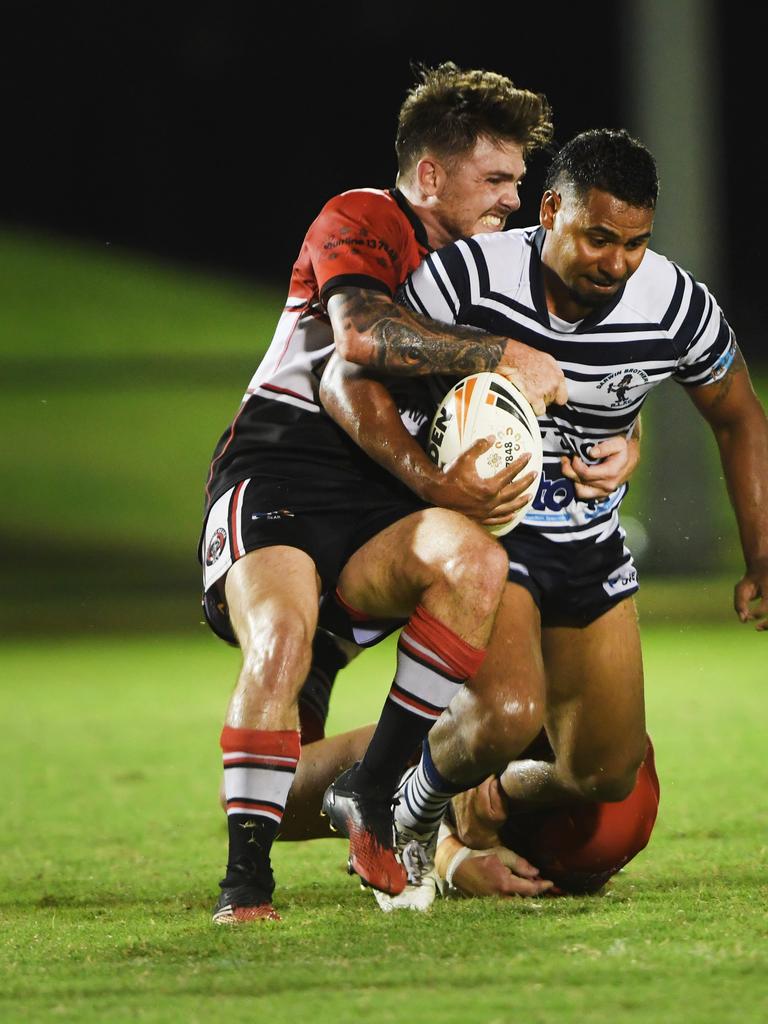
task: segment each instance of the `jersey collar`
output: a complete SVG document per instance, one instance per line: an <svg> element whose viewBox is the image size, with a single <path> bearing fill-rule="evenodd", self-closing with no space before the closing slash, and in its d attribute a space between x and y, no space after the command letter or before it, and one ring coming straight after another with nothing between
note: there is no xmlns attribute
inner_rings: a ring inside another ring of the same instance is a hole
<svg viewBox="0 0 768 1024"><path fill-rule="evenodd" d="M541 265L541 255L547 231L543 227L539 227L531 237L532 246L530 266L530 282L531 294L534 305L545 326L550 327L549 313L546 303ZM608 316L621 300L626 286L626 281L607 304L594 311L582 320L573 333L587 333Z"/></svg>
<svg viewBox="0 0 768 1024"><path fill-rule="evenodd" d="M426 229L424 225L416 215L403 194L397 187L387 190L405 215L413 228L416 239L420 246L430 252L434 251L429 243Z"/></svg>

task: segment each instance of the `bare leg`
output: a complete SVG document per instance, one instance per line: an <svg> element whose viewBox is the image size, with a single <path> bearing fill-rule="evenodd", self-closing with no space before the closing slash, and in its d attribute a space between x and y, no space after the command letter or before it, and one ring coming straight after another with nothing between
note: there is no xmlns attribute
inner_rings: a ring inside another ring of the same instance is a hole
<svg viewBox="0 0 768 1024"><path fill-rule="evenodd" d="M346 565L339 579L339 591L350 605L376 618L405 618L420 604L469 644L482 649L487 643L506 577L506 556L504 550L480 527L458 514L444 509L431 508L413 514L385 529L356 552Z"/></svg>
<svg viewBox="0 0 768 1024"><path fill-rule="evenodd" d="M636 611L633 600L627 599L584 628L559 627L543 629L542 642L547 679L546 728L556 758L554 763L530 760L511 763L502 775L501 784L511 800L511 811L518 801L546 804L576 798L598 801L619 801L632 791L646 748L642 661Z"/></svg>
<svg viewBox="0 0 768 1024"><path fill-rule="evenodd" d="M399 639L397 673L372 740L355 776L363 788L378 788L385 796L394 792L401 773L440 714L461 689L464 681L475 676L485 656L485 649L505 584L507 565L505 552L485 531L461 516L443 509L429 509L406 518L378 534L352 557L340 577L339 592L350 605L376 618L401 618L411 615Z"/></svg>
<svg viewBox="0 0 768 1024"><path fill-rule="evenodd" d="M507 583L484 661L479 673L465 684L430 732L429 741L434 762L441 774L457 783L472 782L499 770L528 746L541 729L543 721L544 684L539 612L529 593L517 584Z"/></svg>
<svg viewBox="0 0 768 1024"><path fill-rule="evenodd" d="M229 844L226 874L220 883L221 892L212 919L218 923L278 918L271 901L274 884L269 852L279 827L300 754L297 698L311 662L312 640L318 617L319 582L313 561L304 552L284 545L250 552L232 566L227 575L225 589L232 625L242 651L242 665L230 703L220 741L223 754Z"/></svg>
<svg viewBox="0 0 768 1024"><path fill-rule="evenodd" d="M251 552L236 562L227 574L225 590L231 619L243 656L242 666L227 712L227 725L237 728L281 730L298 728L297 697L311 664L311 645L317 621L320 583L313 562L307 554L295 548L277 546Z"/></svg>
<svg viewBox="0 0 768 1024"><path fill-rule="evenodd" d="M339 578L339 593L354 608L375 618L410 618L398 639L398 670L373 735L360 763L340 776L329 788L322 804L334 827L350 837L349 865L368 885L395 896L402 891L406 882L406 871L393 853L391 800L402 772L435 721L467 679L478 673L506 581L507 561L505 552L484 530L458 514L442 509L430 509L412 515L379 533L352 557ZM438 816L441 808L433 803L430 811Z"/></svg>

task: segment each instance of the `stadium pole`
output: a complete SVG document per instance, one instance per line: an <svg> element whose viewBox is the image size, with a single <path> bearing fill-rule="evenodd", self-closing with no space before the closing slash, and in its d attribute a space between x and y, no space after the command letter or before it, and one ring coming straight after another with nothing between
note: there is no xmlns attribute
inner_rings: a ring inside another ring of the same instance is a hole
<svg viewBox="0 0 768 1024"><path fill-rule="evenodd" d="M624 6L623 47L626 82L626 125L657 157L661 185L658 211L651 246L686 268L723 300L725 286L721 240L727 211L724 194L721 131L720 64L717 51L717 14L713 0L628 0ZM668 574L695 573L712 567L718 556L718 525L715 513L723 490L710 432L680 388L668 383L650 398L643 417L646 428L642 470L647 500L643 502L642 523L648 534L648 550L640 565L650 571Z"/></svg>

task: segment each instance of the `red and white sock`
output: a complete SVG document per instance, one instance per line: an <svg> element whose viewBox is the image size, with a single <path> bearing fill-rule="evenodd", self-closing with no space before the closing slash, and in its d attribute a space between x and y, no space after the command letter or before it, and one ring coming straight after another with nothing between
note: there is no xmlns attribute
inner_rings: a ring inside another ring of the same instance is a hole
<svg viewBox="0 0 768 1024"><path fill-rule="evenodd" d="M370 784L393 791L402 772L434 723L466 680L478 672L486 652L470 645L432 615L423 606L419 606L402 631L398 644L398 667L387 701L361 766L362 779Z"/></svg>
<svg viewBox="0 0 768 1024"><path fill-rule="evenodd" d="M256 873L269 867L269 851L279 828L300 755L300 742L298 730L273 731L236 728L224 726L221 736L225 782L226 805L229 827L229 846L228 875L235 866L239 871L252 870Z"/></svg>

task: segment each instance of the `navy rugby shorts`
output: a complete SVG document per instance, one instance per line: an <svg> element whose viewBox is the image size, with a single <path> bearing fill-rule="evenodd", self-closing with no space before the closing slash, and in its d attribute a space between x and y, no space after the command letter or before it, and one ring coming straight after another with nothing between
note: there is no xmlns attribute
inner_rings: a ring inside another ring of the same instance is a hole
<svg viewBox="0 0 768 1024"><path fill-rule="evenodd" d="M569 542L556 542L548 539L531 527L521 525L501 539L509 558L509 581L524 587L532 596L541 613L542 626L586 626L639 589L638 575L630 551L624 544L625 532L620 528L598 543L593 539Z"/></svg>
<svg viewBox="0 0 768 1024"><path fill-rule="evenodd" d="M322 498L314 500L311 488L300 489L294 482L269 480L263 481L254 478L241 481L223 494L212 505L205 520L199 551L203 572L203 608L206 619L214 633L229 643L236 644L225 603L223 581L231 565L247 552L278 545L284 545L302 550L312 558L322 582L322 592L334 590L340 572L353 553L386 527L427 506L404 489L391 488L392 493L384 493L374 485L359 488L358 494L350 493L343 507L337 503L324 508Z"/></svg>

